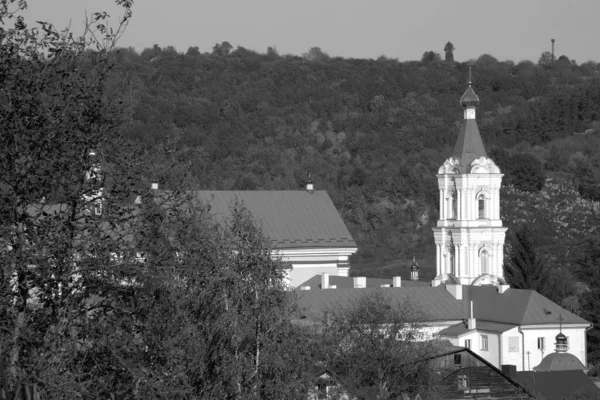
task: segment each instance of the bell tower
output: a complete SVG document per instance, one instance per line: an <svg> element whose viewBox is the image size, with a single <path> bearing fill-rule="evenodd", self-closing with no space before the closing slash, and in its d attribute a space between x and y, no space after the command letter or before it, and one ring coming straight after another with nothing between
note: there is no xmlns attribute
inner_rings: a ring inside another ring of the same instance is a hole
<svg viewBox="0 0 600 400"><path fill-rule="evenodd" d="M452 156L439 168L437 176L440 196L439 221L433 230L436 244L436 276L432 282L433 287L445 282L453 284L476 285L486 284L505 285L502 268L505 233L507 228L503 227L500 217L499 194L502 178L500 170L487 155L476 121L476 109L480 100L472 88L469 70L469 84L460 101L464 111L464 118Z"/></svg>

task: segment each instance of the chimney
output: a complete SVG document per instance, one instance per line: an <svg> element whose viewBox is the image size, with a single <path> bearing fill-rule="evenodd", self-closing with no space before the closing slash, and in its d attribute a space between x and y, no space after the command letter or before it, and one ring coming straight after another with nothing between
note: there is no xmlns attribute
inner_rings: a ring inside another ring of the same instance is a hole
<svg viewBox="0 0 600 400"><path fill-rule="evenodd" d="M159 186L159 184L155 182L154 181L151 185L151 189L154 190L158 190Z"/></svg>
<svg viewBox="0 0 600 400"><path fill-rule="evenodd" d="M353 280L354 282L353 287L356 288L366 288L366 277L354 277Z"/></svg>
<svg viewBox="0 0 600 400"><path fill-rule="evenodd" d="M473 311L473 301L470 301L470 317L468 318L468 322L467 326L469 330L473 330L476 329L476 319L474 318Z"/></svg>
<svg viewBox="0 0 600 400"><path fill-rule="evenodd" d="M513 379L516 377L516 366L514 365L501 365L501 369L504 374Z"/></svg>
<svg viewBox="0 0 600 400"><path fill-rule="evenodd" d="M462 300L463 296L463 294L462 285L458 284L447 284L446 287L447 291L457 300Z"/></svg>
<svg viewBox="0 0 600 400"><path fill-rule="evenodd" d="M329 274L327 273L322 273L321 276L321 289L328 289L329 287Z"/></svg>
<svg viewBox="0 0 600 400"><path fill-rule="evenodd" d="M401 287L401 277L399 276L394 276L393 279L393 287Z"/></svg>

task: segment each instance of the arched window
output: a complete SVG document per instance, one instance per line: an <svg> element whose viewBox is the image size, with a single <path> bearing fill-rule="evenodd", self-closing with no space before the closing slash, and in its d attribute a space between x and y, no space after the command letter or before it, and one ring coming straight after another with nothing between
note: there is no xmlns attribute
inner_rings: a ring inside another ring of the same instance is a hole
<svg viewBox="0 0 600 400"><path fill-rule="evenodd" d="M482 219L486 218L485 201L485 194L482 193L478 195L478 219Z"/></svg>
<svg viewBox="0 0 600 400"><path fill-rule="evenodd" d="M481 273L490 273L490 256L487 250L485 248L480 254L480 259Z"/></svg>

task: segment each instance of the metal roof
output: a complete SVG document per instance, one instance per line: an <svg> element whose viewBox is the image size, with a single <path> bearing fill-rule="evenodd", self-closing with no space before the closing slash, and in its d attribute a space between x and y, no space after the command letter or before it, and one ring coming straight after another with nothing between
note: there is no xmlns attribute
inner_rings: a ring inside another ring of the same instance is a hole
<svg viewBox="0 0 600 400"><path fill-rule="evenodd" d="M576 370L587 371L587 369L581 362L577 357L569 353L563 352L556 352L546 355L542 360L540 364L533 368L533 370L538 372L543 371L553 371Z"/></svg>
<svg viewBox="0 0 600 400"><path fill-rule="evenodd" d="M373 291L382 291L389 297L390 302L405 303L415 306L418 312L422 313L423 321L431 322L436 321L459 320L463 318L463 308L461 303L455 300L443 286L437 287L411 287L389 288L370 288L339 290L335 289L324 289L296 290L299 309L301 316L310 319L322 320L325 311L335 310L339 304L346 305Z"/></svg>
<svg viewBox="0 0 600 400"><path fill-rule="evenodd" d="M480 157L488 157L475 119L464 119L453 151L452 156L460 160L461 164L459 169L461 173L466 173L468 168L474 160Z"/></svg>
<svg viewBox="0 0 600 400"><path fill-rule="evenodd" d="M481 320L476 320L476 331L482 331L498 333L502 333L507 331L517 326L518 325L500 323ZM439 332L440 336L458 337L468 332L474 330L469 330L467 326L463 321L459 323L451 326Z"/></svg>
<svg viewBox="0 0 600 400"><path fill-rule="evenodd" d="M586 320L566 310L533 290L510 289L503 293L499 293L497 288L492 286L463 286L463 300L457 300L447 291L444 285L434 287L428 286L388 288L326 289L319 289L320 276L317 276L310 290L295 289L301 313L305 318L321 320L325 311L332 310L339 304L344 305L370 291L381 291L390 296L391 301L403 302L407 301L422 311L426 322L460 320L468 318L470 310L470 301L473 301L473 311L479 327L486 326L495 331L508 330L510 326L523 325L557 324L561 315L563 324L590 324ZM333 276L330 276L330 285L336 284L331 280Z"/></svg>
<svg viewBox="0 0 600 400"><path fill-rule="evenodd" d="M570 312L538 293L532 290L510 289L501 295L494 286L463 286L466 291L464 295L465 307L469 306L468 301L473 300L474 304L474 316L479 319L510 324L521 325L555 324L559 323L559 316L562 316L563 324L590 324L586 320Z"/></svg>
<svg viewBox="0 0 600 400"><path fill-rule="evenodd" d="M296 248L324 248L357 247L355 242L326 191L318 190L310 193L305 190L296 191L199 191L193 192L197 198L210 204L210 212L218 219L227 219L230 215L230 209L236 201L241 202L248 210L262 227L265 234L270 238L275 249Z"/></svg>
<svg viewBox="0 0 600 400"><path fill-rule="evenodd" d="M591 394L589 398L600 398L600 390L584 372L579 370L574 370L570 371L545 371L541 372L529 371L522 371L516 372L515 380L538 398L543 398L547 400L560 400L570 398L575 393L579 391Z"/></svg>

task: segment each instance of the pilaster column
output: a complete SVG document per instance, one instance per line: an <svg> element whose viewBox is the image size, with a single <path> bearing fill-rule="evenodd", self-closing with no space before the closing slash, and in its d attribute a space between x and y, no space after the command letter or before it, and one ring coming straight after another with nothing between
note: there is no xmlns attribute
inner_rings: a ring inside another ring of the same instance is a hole
<svg viewBox="0 0 600 400"><path fill-rule="evenodd" d="M444 220L446 219L445 214L445 210L446 204L445 200L444 191L443 189L440 189L440 197L439 201L440 205L439 207L440 213L440 220Z"/></svg>

